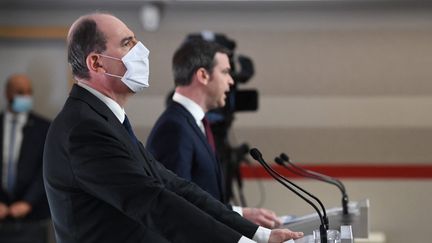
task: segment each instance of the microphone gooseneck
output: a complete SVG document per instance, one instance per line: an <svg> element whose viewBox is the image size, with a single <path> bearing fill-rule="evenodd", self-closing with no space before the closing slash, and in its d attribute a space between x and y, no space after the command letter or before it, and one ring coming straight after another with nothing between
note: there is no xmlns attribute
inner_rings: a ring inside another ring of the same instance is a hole
<svg viewBox="0 0 432 243"><path fill-rule="evenodd" d="M326 211L320 200L311 194L287 179L272 169L268 164L263 158L261 153L258 149L254 148L250 150L250 155L263 166L266 171L276 180L288 189L294 193L305 201L314 208L318 215L321 223L320 228L320 235L321 243L327 243L328 220L326 215ZM323 215L320 211L317 206L303 195L293 188L289 186L286 182L287 182L309 196L315 199L320 205L323 211Z"/></svg>
<svg viewBox="0 0 432 243"><path fill-rule="evenodd" d="M348 204L349 200L346 191L345 187L341 181L337 179L320 173L305 169L299 166L295 165L285 153L281 153L279 157L275 158L275 162L280 165L284 167L294 173L298 175L311 178L325 182L336 186L341 191L342 197L342 211L345 216L349 214L348 209ZM284 162L284 161L290 165L292 167L288 167Z"/></svg>

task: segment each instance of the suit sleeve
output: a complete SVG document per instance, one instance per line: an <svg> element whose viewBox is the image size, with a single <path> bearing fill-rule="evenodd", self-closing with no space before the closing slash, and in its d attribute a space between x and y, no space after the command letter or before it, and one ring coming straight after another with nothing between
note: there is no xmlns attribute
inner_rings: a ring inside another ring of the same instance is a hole
<svg viewBox="0 0 432 243"><path fill-rule="evenodd" d="M172 171L177 175L190 181L192 181L192 161L194 161L193 154L194 148L192 143L193 139L187 134L180 124L177 124L172 121L165 121L159 123L154 129L148 139L146 148L167 168Z"/></svg>
<svg viewBox="0 0 432 243"><path fill-rule="evenodd" d="M233 211L209 194L193 183L184 179L179 177L170 171L165 169L162 165L153 158L151 154L143 150L144 153L149 162L158 172L167 188L178 194L214 218L239 232L248 238L252 239L257 230L258 226L245 219L237 213Z"/></svg>
<svg viewBox="0 0 432 243"><path fill-rule="evenodd" d="M132 157L130 150L114 133L108 125L90 120L81 123L72 130L69 136L69 144L68 148L70 156L72 170L76 180L82 189L91 195L113 206L128 217L157 232L173 242L198 242L202 241L209 242L236 242L242 237L240 233L215 219L209 214L200 209L196 205L190 203L192 195L184 197L193 187L183 181L176 191L172 191L171 187L167 187L154 177L149 175L142 165L148 162ZM164 174L171 181L177 181ZM204 201L210 200L208 195ZM183 186L187 189L179 189ZM197 198L193 200L202 200Z"/></svg>

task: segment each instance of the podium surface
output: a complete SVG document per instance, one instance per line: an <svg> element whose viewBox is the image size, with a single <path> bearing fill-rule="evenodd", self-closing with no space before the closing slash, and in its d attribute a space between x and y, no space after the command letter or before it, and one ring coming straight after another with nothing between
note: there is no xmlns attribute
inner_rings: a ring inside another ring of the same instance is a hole
<svg viewBox="0 0 432 243"><path fill-rule="evenodd" d="M338 229L340 233L340 243L353 243L354 241L353 235L352 232L352 227L349 225L344 225L346 226L342 226ZM301 238L296 240L291 240L283 242L285 243L315 243L315 241L313 235L305 235L305 236Z"/></svg>
<svg viewBox="0 0 432 243"><path fill-rule="evenodd" d="M351 225L354 238L368 238L370 229L369 228L369 199L365 199L360 201L354 202L349 202L348 207L348 215L343 215L342 211L342 207L336 207L326 210L327 216L329 220L329 229L339 229L343 225ZM282 217L283 221L283 228L287 228L293 231L302 231L306 235L311 235L314 229L317 229L321 223L317 213L314 213L306 215L297 217L293 217L287 216Z"/></svg>

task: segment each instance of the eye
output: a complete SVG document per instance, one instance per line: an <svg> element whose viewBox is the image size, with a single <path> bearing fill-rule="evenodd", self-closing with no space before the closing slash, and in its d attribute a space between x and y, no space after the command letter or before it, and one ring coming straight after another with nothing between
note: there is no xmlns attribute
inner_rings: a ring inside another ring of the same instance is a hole
<svg viewBox="0 0 432 243"><path fill-rule="evenodd" d="M135 43L134 38L135 37L127 37L129 38L125 38L122 43L122 46L125 47L133 47Z"/></svg>
<svg viewBox="0 0 432 243"><path fill-rule="evenodd" d="M123 45L125 47L129 46L131 43L131 42L132 41L128 40L124 42Z"/></svg>

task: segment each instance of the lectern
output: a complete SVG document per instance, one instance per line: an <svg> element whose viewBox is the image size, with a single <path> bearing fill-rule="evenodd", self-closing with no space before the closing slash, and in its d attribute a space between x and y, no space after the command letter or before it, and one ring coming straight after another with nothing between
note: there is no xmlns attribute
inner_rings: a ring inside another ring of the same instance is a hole
<svg viewBox="0 0 432 243"><path fill-rule="evenodd" d="M354 238L368 238L370 229L369 228L369 199L366 199L355 202L349 202L348 207L349 215L343 215L342 207L336 207L326 210L329 221L329 229L338 229L344 225L351 225ZM283 228L287 228L293 231L302 231L306 235L311 235L314 229L318 228L320 224L320 219L316 213L312 213L303 216L295 217L288 216L284 216L285 220L283 220Z"/></svg>
<svg viewBox="0 0 432 243"><path fill-rule="evenodd" d="M348 225L344 226L342 226L339 228L340 234L340 243L354 243L354 240L352 232L352 227ZM285 243L315 243L313 236L309 234L310 235L306 235L305 233L305 236L301 238L296 240L291 240L283 242Z"/></svg>

